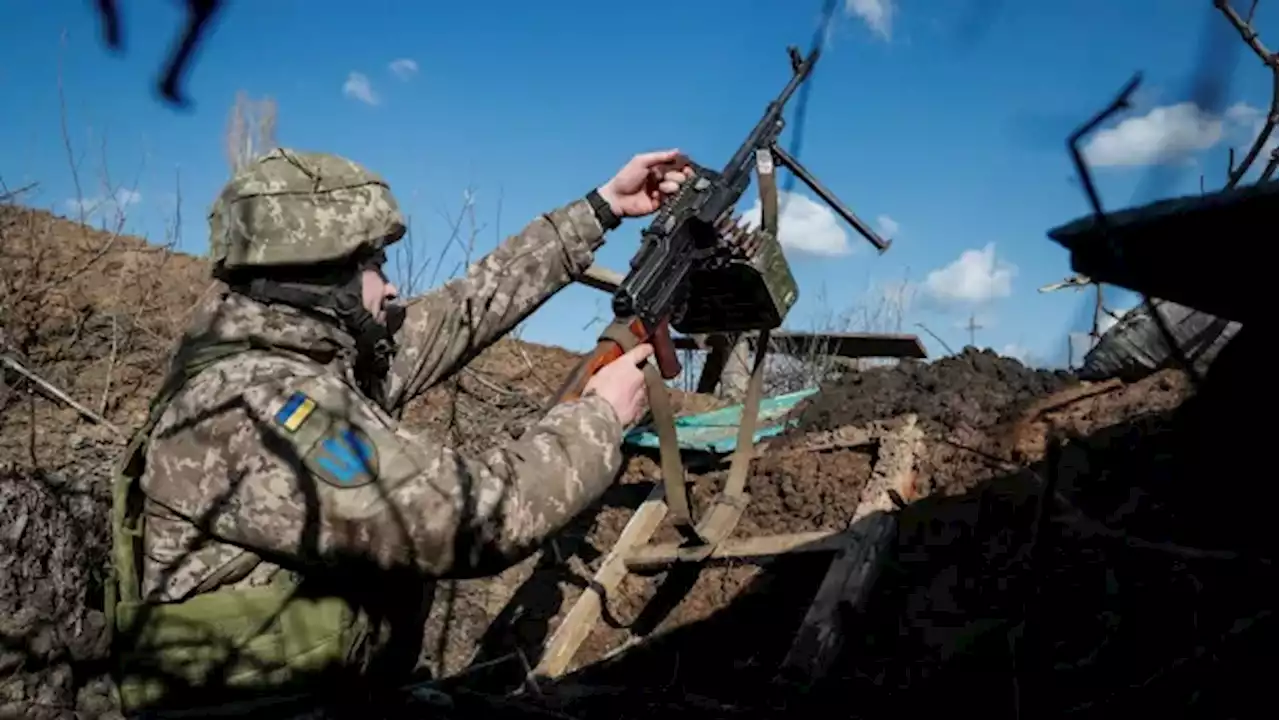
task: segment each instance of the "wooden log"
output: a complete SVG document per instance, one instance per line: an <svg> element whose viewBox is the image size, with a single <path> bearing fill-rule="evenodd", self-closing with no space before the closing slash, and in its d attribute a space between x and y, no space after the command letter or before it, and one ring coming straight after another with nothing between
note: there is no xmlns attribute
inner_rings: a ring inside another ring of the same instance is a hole
<svg viewBox="0 0 1280 720"><path fill-rule="evenodd" d="M806 552L834 552L845 546L844 530L825 530L782 535L727 539L719 544L705 560L705 562L732 560L745 561L766 561L785 554ZM687 547L677 543L663 543L642 547L632 551L625 561L628 569L634 572L659 570L679 562L696 561L701 547Z"/></svg>
<svg viewBox="0 0 1280 720"><path fill-rule="evenodd" d="M574 655L590 633L600 616L608 593L613 592L627 573L625 559L633 549L646 544L668 512L663 485L660 481L631 517L615 544L595 574L589 587L584 590L545 646L542 656L531 674L535 678L553 679L562 675L569 667Z"/></svg>
<svg viewBox="0 0 1280 720"><path fill-rule="evenodd" d="M842 426L831 430L811 433L806 436L802 446L795 449L807 453L877 444L880 442L875 428L864 426Z"/></svg>
<svg viewBox="0 0 1280 720"><path fill-rule="evenodd" d="M753 361L751 347L746 338L741 335L731 338L721 377L721 387L726 397L730 398L737 402L742 402L746 395L751 374Z"/></svg>
<svg viewBox="0 0 1280 720"><path fill-rule="evenodd" d="M781 668L781 678L787 680L812 681L822 677L841 649L845 633L842 608L860 608L877 578L882 559L897 532L896 509L889 490L905 498L916 497L914 465L922 439L915 415L904 418L898 427L881 437L879 458L851 522L845 545L839 550L820 586Z"/></svg>
<svg viewBox="0 0 1280 720"><path fill-rule="evenodd" d="M717 334L706 336L703 341L707 353L696 389L697 394L714 394L717 387L721 382L734 345L737 335Z"/></svg>
<svg viewBox="0 0 1280 720"><path fill-rule="evenodd" d="M849 333L843 332L829 333L777 330L770 335L771 352L790 355L801 358L812 357L816 354L837 356L847 358L905 358L924 359L927 354L917 335L909 334L871 333Z"/></svg>
<svg viewBox="0 0 1280 720"><path fill-rule="evenodd" d="M581 284L610 294L614 293L625 278L622 274L607 268L592 264L576 280Z"/></svg>

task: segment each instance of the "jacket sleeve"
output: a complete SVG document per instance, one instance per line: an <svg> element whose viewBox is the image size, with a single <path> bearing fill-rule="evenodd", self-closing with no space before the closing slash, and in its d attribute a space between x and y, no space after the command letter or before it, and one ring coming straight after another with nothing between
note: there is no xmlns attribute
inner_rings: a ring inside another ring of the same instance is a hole
<svg viewBox="0 0 1280 720"><path fill-rule="evenodd" d="M403 430L338 378L323 376L260 387L245 395L256 416L275 438L270 444L287 446L294 460L291 475L256 484L273 491L242 507L252 536L241 539L269 550L331 563L349 559L386 569L407 568L434 577L469 577L496 573L521 560L595 501L612 482L621 465L622 426L615 412L601 397L592 395L556 407L519 439L477 457L465 457L449 447Z"/></svg>
<svg viewBox="0 0 1280 720"><path fill-rule="evenodd" d="M590 266L594 251L602 244L603 229L585 198L540 216L470 268L465 275L410 301L397 339L399 348L386 381L386 408L393 412L453 373L519 323Z"/></svg>

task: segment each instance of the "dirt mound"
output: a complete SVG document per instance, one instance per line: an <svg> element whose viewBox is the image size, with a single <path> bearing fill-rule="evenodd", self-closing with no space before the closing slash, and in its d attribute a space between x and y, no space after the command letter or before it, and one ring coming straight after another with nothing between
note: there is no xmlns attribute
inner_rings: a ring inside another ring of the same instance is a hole
<svg viewBox="0 0 1280 720"><path fill-rule="evenodd" d="M693 588L669 613L679 621L648 619L660 632L644 644L579 672L572 680L581 686L556 696L557 708L577 716L639 718L660 711L667 717L869 717L967 711L995 717L1119 717L1154 708L1185 716L1238 716L1254 699L1242 689L1270 687L1254 659L1274 636L1272 561L1230 544L1227 529L1240 509L1199 514L1199 527L1169 522L1178 510L1204 505L1183 467L1214 445L1195 442L1201 409L1186 401L1192 390L1184 375L1168 370L1138 383L1069 388L1035 402L1021 416L998 423L1005 431L989 456L980 456L993 478L973 489L956 486L908 506L901 514L897 538L869 605L842 615L850 638L827 680L804 692L773 680L828 562L814 555L776 561L724 595L705 576L752 572L742 567L704 570L695 582L671 572L661 584ZM1074 437L1059 454L1046 458L1043 441L1049 436ZM1042 515L1043 481L1053 475L1057 489L1053 506ZM812 467L835 467L847 459L826 454L805 460ZM718 612L683 612L718 601L725 604ZM606 620L625 625L635 614ZM814 491L790 484L792 492Z"/></svg>
<svg viewBox="0 0 1280 720"><path fill-rule="evenodd" d="M1076 381L1068 372L1031 369L1014 359L998 355L993 351L966 347L961 354L929 362L906 360L892 367L876 368L849 374L823 387L821 392L797 411L799 432L831 429L845 425L861 425L873 420L893 417L906 413L915 413L927 430L938 431L964 425L979 427L989 426L1016 416L1030 401L1069 386Z"/></svg>
<svg viewBox="0 0 1280 720"><path fill-rule="evenodd" d="M0 466L0 535L4 544L0 556L0 676L0 715L7 717L62 718L73 709L93 718L111 709L110 688L102 662L106 655L105 620L95 601L102 585L109 554L105 521L110 511L106 496L91 485L105 481L103 470L110 459L102 458L102 462L57 473L24 471L10 466Z"/></svg>

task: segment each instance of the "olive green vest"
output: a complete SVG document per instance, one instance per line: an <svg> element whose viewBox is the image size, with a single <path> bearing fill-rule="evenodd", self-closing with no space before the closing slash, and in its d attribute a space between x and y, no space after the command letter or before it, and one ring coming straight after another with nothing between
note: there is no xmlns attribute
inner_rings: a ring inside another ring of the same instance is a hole
<svg viewBox="0 0 1280 720"><path fill-rule="evenodd" d="M333 595L307 593L304 598L291 574L282 571L271 585L242 589L226 588L262 561L250 552L204 581L190 598L177 602L147 602L141 592L143 538L146 530L141 485L148 440L165 409L187 381L214 362L251 349L274 350L253 342L206 344L181 353L152 404L148 420L132 440L114 477L112 518L113 574L106 593L107 624L112 636L113 666L124 712L134 712L151 707L244 703L247 710L312 691L365 669L364 647L383 631L371 632L369 616L346 600Z"/></svg>

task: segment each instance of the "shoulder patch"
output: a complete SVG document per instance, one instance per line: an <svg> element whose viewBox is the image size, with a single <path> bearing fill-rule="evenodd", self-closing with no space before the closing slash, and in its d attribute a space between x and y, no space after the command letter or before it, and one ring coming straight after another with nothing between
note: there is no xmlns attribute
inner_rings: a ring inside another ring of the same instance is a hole
<svg viewBox="0 0 1280 720"><path fill-rule="evenodd" d="M375 445L364 431L346 423L334 423L312 447L303 460L308 469L319 479L335 487L346 489L361 487L372 483L378 478L378 453Z"/></svg>
<svg viewBox="0 0 1280 720"><path fill-rule="evenodd" d="M273 420L290 433L296 432L317 407L315 401L302 392L298 391L293 393L276 414Z"/></svg>

